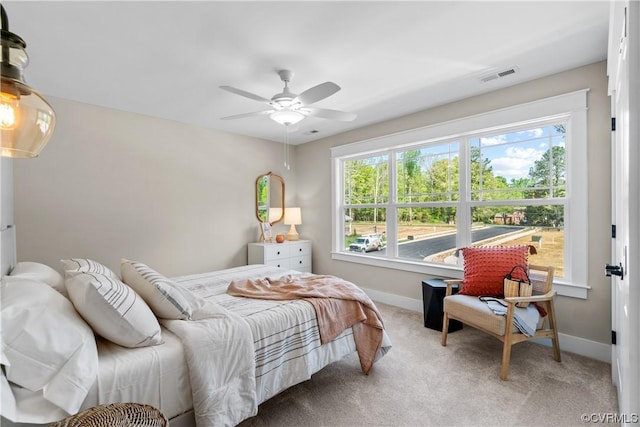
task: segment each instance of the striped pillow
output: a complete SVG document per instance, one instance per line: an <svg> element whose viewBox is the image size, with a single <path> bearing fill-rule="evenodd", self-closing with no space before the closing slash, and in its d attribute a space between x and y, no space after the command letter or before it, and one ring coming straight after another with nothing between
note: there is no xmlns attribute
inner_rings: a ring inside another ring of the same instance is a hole
<svg viewBox="0 0 640 427"><path fill-rule="evenodd" d="M108 276L119 280L119 276L111 270L105 266L97 262L90 259L76 258L72 258L74 259L61 260L65 272L71 271L89 273L96 273Z"/></svg>
<svg viewBox="0 0 640 427"><path fill-rule="evenodd" d="M123 280L126 284L130 286L141 296L150 307L156 316L163 319L191 319L192 309L190 305L181 292L179 285L142 263L123 259L121 261L121 272Z"/></svg>
<svg viewBox="0 0 640 427"><path fill-rule="evenodd" d="M162 344L161 331L158 321L143 299L138 296L136 292L118 279L103 274L72 271L66 271L66 286L71 301L76 309L97 334L116 344L126 347L141 347Z"/></svg>

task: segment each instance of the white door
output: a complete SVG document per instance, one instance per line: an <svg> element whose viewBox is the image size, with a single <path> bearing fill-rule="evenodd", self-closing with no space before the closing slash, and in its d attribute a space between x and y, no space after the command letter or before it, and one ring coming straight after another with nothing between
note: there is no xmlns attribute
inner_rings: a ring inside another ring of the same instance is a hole
<svg viewBox="0 0 640 427"><path fill-rule="evenodd" d="M611 36L609 54L609 82L613 114L616 120L612 140L612 216L616 234L612 242L612 264L606 268L612 277L612 328L616 334L616 344L612 346L612 378L618 389L619 411L621 424L633 423L632 415L640 413L640 321L640 206L640 156L639 119L640 87L638 83L640 47L640 4L636 1L612 2Z"/></svg>

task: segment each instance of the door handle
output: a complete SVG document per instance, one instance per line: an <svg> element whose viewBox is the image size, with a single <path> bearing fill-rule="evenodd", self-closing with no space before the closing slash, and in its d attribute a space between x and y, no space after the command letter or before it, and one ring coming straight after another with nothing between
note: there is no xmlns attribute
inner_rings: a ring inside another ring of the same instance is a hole
<svg viewBox="0 0 640 427"><path fill-rule="evenodd" d="M611 277L613 275L621 277L622 280L624 276L624 272L623 267L621 262L619 265L614 265L606 264L605 269L605 273L607 277Z"/></svg>

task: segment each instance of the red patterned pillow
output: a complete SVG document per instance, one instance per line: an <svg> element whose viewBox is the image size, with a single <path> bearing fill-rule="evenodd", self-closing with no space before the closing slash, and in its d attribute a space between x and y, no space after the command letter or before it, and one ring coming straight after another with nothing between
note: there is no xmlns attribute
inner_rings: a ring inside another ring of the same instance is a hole
<svg viewBox="0 0 640 427"><path fill-rule="evenodd" d="M463 287L459 294L479 296L484 295L501 295L503 292L503 280L505 275L508 274L515 265L527 265L528 245L517 245L515 246L491 246L469 247L462 249L464 261L464 272ZM514 277L523 278L518 276L514 271ZM518 273L522 274L520 269Z"/></svg>

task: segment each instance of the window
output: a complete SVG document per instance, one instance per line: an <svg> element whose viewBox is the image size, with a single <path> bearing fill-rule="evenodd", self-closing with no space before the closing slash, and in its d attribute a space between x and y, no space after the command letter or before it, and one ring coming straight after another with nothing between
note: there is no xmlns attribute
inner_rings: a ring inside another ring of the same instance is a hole
<svg viewBox="0 0 640 427"><path fill-rule="evenodd" d="M568 287L565 294L586 298L586 275L583 266L586 255L586 145L586 90L412 131L333 148L334 196L334 258L350 261L455 277L451 270L461 270L455 262L456 248L472 245L531 244L539 252L530 258L531 262L556 266L556 280Z"/></svg>

